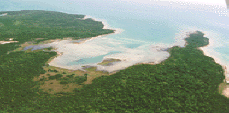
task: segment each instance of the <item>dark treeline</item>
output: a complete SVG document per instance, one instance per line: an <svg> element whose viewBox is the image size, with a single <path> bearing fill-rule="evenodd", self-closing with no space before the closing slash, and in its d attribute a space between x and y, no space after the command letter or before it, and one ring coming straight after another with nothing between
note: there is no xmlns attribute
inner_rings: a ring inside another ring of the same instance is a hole
<svg viewBox="0 0 229 113"><path fill-rule="evenodd" d="M47 62L49 58L56 55L56 53L54 52L45 52L41 51L39 52L28 52L30 53L22 52L11 52L11 53L0 56L0 108L0 112L5 110L9 112L14 112L12 111L21 112L26 112L23 110L31 106L32 99L39 96L37 92L39 91L39 88L32 88L38 83L33 81L33 78L45 72L42 67L46 64L44 63Z"/></svg>

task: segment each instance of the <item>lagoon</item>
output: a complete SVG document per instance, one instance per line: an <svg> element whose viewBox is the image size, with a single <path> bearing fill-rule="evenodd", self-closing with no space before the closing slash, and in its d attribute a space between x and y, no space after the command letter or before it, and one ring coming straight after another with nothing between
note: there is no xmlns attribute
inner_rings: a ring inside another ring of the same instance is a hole
<svg viewBox="0 0 229 113"><path fill-rule="evenodd" d="M212 41L211 46L207 46L209 52L210 51L208 55L216 59L218 63L229 66L229 43L229 33L228 35L229 27L229 19L226 7L222 6L188 4L166 2L142 3L124 1L103 1L105 0L88 1L82 0L65 2L64 0L55 1L51 0L49 1L41 0L38 2L32 2L20 1L20 3L16 1L4 2L4 6L10 6L8 7L2 7L1 10L14 10L37 9L59 11L74 14L83 14L95 19L103 22L107 27L106 28L116 29L117 28L122 29L122 32L118 34L113 34L93 39L80 44L74 44L66 40L50 43L50 45L56 48L58 52L63 52L63 55L56 58L49 65L70 69L77 69L84 65L95 65L101 61L101 59L111 58L120 59L123 61L115 65L117 66L107 67L98 66L99 69L105 69L112 71L122 69L140 62L154 62L158 63L169 57L168 52L159 50L164 49L174 46L179 46L183 47L185 43L183 39L185 38L187 33L196 31L197 30L204 32L208 38ZM73 62L81 60L87 60L87 63L76 63L76 65L68 65ZM119 51L122 53L110 54L108 53L112 51Z"/></svg>

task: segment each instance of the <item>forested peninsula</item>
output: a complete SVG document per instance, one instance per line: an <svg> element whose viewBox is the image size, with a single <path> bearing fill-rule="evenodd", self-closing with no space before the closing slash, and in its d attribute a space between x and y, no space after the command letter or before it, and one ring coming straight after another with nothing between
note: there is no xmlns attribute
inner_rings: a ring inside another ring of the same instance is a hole
<svg viewBox="0 0 229 113"><path fill-rule="evenodd" d="M51 94L39 89L40 81L47 81L44 78L34 82L34 78L46 73L43 67L49 59L57 55L56 52L46 50L30 51L13 51L22 44L29 41L33 43L38 43L45 40L67 37L82 38L90 37L115 32L112 30L103 29L102 23L94 21L91 19L83 19L84 15L76 15L47 11L11 11L9 12L0 12L8 14L5 16L0 16L0 40L9 40L11 37L17 43L0 44L0 112L32 113L41 112L47 113L51 112L80 113L115 113L113 112L122 113L126 112L131 113L135 112L142 113L173 112L185 112L228 113L229 99L219 93L219 84L223 82L225 76L221 65L215 63L214 59L204 55L202 51L197 48L209 45L208 39L202 32L198 31L189 35L189 37L185 38L186 43L185 47L174 47L167 49L171 56L159 64L154 65L146 64L135 65L108 76L100 76L93 80L91 84L86 84L70 93ZM50 76L49 79L60 79L62 75ZM42 40L36 40L36 38L42 38ZM70 79L73 75L68 76ZM57 71L55 70L47 70L50 71Z"/></svg>
<svg viewBox="0 0 229 113"><path fill-rule="evenodd" d="M4 16L0 16L0 41L9 41L10 37L14 41L19 41L19 43L16 43L0 45L0 48L5 48L0 50L0 55L16 48L21 44L29 41L34 43L38 43L42 41L53 39L62 39L66 37L69 37L73 39L79 39L98 36L99 35L112 33L115 31L113 30L107 29L103 29L103 25L102 22L95 21L89 18L85 19L85 15L68 14L64 13L51 11L29 10L25 10L21 11L8 11L0 12L0 14L8 14Z"/></svg>

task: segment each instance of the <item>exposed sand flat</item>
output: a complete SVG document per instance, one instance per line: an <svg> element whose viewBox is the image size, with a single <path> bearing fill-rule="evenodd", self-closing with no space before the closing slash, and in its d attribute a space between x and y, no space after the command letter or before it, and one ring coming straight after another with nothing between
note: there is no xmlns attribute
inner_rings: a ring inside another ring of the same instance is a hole
<svg viewBox="0 0 229 113"><path fill-rule="evenodd" d="M14 43L19 41L0 41L0 45L1 44Z"/></svg>
<svg viewBox="0 0 229 113"><path fill-rule="evenodd" d="M229 98L229 86L228 86L223 90L222 94L228 98Z"/></svg>
<svg viewBox="0 0 229 113"><path fill-rule="evenodd" d="M0 16L6 16L8 14L6 13L2 14L0 14Z"/></svg>

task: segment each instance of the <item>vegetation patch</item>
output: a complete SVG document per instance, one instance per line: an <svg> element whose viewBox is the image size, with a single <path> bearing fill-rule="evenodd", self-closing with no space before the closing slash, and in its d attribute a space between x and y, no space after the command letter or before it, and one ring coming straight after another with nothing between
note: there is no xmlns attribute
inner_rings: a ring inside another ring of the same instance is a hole
<svg viewBox="0 0 229 113"><path fill-rule="evenodd" d="M70 74L72 75L66 75L66 77L71 78L73 78L75 74Z"/></svg>
<svg viewBox="0 0 229 113"><path fill-rule="evenodd" d="M100 64L99 62L98 65L109 66L113 64L115 62L120 62L122 60L118 59L107 59L103 60Z"/></svg>
<svg viewBox="0 0 229 113"><path fill-rule="evenodd" d="M60 84L66 84L71 83L80 84L87 80L87 74L83 75L85 76L75 76L73 79L73 76L68 77L70 76L62 78L60 82Z"/></svg>
<svg viewBox="0 0 229 113"><path fill-rule="evenodd" d="M48 77L50 81L51 80L57 79L57 80L61 78L62 77L64 76L61 74L57 74L53 76L50 76Z"/></svg>
<svg viewBox="0 0 229 113"><path fill-rule="evenodd" d="M58 72L55 68L54 70L49 69L48 72L53 72L57 73Z"/></svg>

